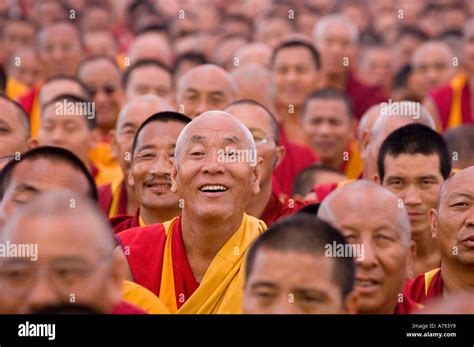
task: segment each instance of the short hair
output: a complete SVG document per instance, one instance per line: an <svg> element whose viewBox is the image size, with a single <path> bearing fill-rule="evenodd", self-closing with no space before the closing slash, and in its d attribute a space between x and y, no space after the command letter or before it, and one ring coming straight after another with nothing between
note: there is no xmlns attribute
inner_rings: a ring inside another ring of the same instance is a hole
<svg viewBox="0 0 474 347"><path fill-rule="evenodd" d="M0 91L1 93L5 92L6 88L7 80L7 76L6 74L3 66L0 66Z"/></svg>
<svg viewBox="0 0 474 347"><path fill-rule="evenodd" d="M25 134L27 140L30 136L31 130L30 118L28 114L23 107L19 103L5 95L5 94L0 93L0 99L2 99L8 102L14 106L18 111L18 115L21 121L21 123L24 128Z"/></svg>
<svg viewBox="0 0 474 347"><path fill-rule="evenodd" d="M264 110L267 114L270 120L271 125L275 142L278 146L280 143L280 126L278 122L278 121L274 115L269 109L259 102L251 99L243 99L232 102L224 108L227 109L233 106L246 105L255 106L260 108Z"/></svg>
<svg viewBox="0 0 474 347"><path fill-rule="evenodd" d="M0 200L3 199L6 190L11 181L12 176L15 169L20 162L27 161L34 161L40 159L45 159L54 162L59 162L67 164L84 175L88 182L88 195L93 201L98 201L98 190L92 175L82 161L70 151L63 148L50 146L41 146L28 151L22 154L20 160L11 160L3 169L0 173Z"/></svg>
<svg viewBox="0 0 474 347"><path fill-rule="evenodd" d="M444 140L445 140L449 150L449 153L452 154L456 152L459 158L471 158L470 163L474 164L474 124L463 124L463 125L453 128L447 130L443 135Z"/></svg>
<svg viewBox="0 0 474 347"><path fill-rule="evenodd" d="M330 14L325 16L318 20L314 28L313 33L313 37L316 41L320 39L324 34L325 29L326 31L326 26L331 23L336 23L340 25L344 25L350 30L351 34L351 40L353 44L357 44L359 40L360 33L356 25L346 16L342 14Z"/></svg>
<svg viewBox="0 0 474 347"><path fill-rule="evenodd" d="M184 63L186 61L190 61L195 63L198 65L208 64L208 61L206 57L202 52L194 51L189 51L191 52L186 52L181 54L177 56L174 62L173 69L173 74L175 74L178 69L179 69L180 65Z"/></svg>
<svg viewBox="0 0 474 347"><path fill-rule="evenodd" d="M396 40L398 41L404 36L411 36L422 42L427 41L429 38L426 33L414 26L410 26L406 25L408 26L403 26L399 28Z"/></svg>
<svg viewBox="0 0 474 347"><path fill-rule="evenodd" d="M319 53L317 49L310 43L306 41L302 40L288 40L279 44L273 51L271 58L271 65L273 66L275 62L276 57L280 51L287 48L302 47L308 49L311 55L314 64L317 70L320 70L321 66L321 58Z"/></svg>
<svg viewBox="0 0 474 347"><path fill-rule="evenodd" d="M342 233L332 226L314 216L304 214L300 214L281 220L274 224L253 243L247 253L245 275L248 280L253 270L257 254L260 249L265 249L283 252L287 252L291 251L306 254L321 256L325 256L326 245L339 244L346 246L347 242ZM344 299L353 289L355 278L355 262L353 257L333 257L334 266L332 276L333 281L341 288L342 296Z"/></svg>
<svg viewBox="0 0 474 347"><path fill-rule="evenodd" d="M350 119L353 119L353 104L347 94L336 89L332 88L323 88L312 93L308 96L305 99L302 106L301 115L304 115L306 109L311 101L316 99L327 100L341 100L345 106Z"/></svg>
<svg viewBox="0 0 474 347"><path fill-rule="evenodd" d="M188 117L180 113L175 112L171 111L165 111L163 112L159 112L152 115L145 120L139 127L134 137L132 147L132 157L135 152L138 142L138 138L142 130L149 124L153 122L160 122L164 123L173 121L181 123L185 125L191 122L191 118Z"/></svg>
<svg viewBox="0 0 474 347"><path fill-rule="evenodd" d="M85 48L84 47L84 44L83 37L78 27L75 25L70 21L66 19L57 19L55 20L51 23L46 26L41 28L37 34L36 45L39 46L40 44L41 39L44 34L44 32L54 26L61 25L66 25L70 27L77 33L78 39L78 43L81 49ZM67 14L68 10L68 8L67 10L64 3L58 2L64 10L65 14Z"/></svg>
<svg viewBox="0 0 474 347"><path fill-rule="evenodd" d="M302 195L307 193L307 187L313 185L313 180L312 178L315 173L322 172L329 172L338 174L343 175L340 171L328 165L322 164L314 164L300 171L298 175L295 180L293 188L292 195L298 194Z"/></svg>
<svg viewBox="0 0 474 347"><path fill-rule="evenodd" d="M410 124L396 130L389 135L382 144L379 152L377 161L378 169L378 173L381 181L383 181L385 173L384 162L387 155L396 157L402 154L406 154L413 155L417 154L428 155L435 154L439 157L440 172L444 179L448 178L451 171L451 160L446 143L440 134L426 126L421 124Z"/></svg>
<svg viewBox="0 0 474 347"><path fill-rule="evenodd" d="M89 99L91 98L91 97L88 86L78 78L77 77L59 74L60 75L55 75L46 79L42 86L44 86L50 83L54 82L58 80L67 80L78 84L81 88L85 97Z"/></svg>
<svg viewBox="0 0 474 347"><path fill-rule="evenodd" d="M82 104L84 105L88 103L92 103L91 99L86 99L75 95L69 94L62 94L57 96L51 100L45 103L42 107L42 113L49 107L54 105L65 101L68 102L72 102ZM97 121L94 113L94 117L84 117L86 122L89 129L93 129L97 128Z"/></svg>
<svg viewBox="0 0 474 347"><path fill-rule="evenodd" d="M171 69L160 61L152 59L142 59L140 60L139 60L133 64L126 70L125 71L122 76L122 85L124 89L127 87L131 74L137 69L144 67L150 66L158 68L164 70L168 73L169 73L171 77L173 77L173 73Z"/></svg>

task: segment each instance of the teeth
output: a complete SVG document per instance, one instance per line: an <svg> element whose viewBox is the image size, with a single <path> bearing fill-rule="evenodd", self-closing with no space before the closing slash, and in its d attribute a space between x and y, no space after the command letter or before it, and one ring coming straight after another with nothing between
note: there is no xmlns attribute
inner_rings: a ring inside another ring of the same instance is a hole
<svg viewBox="0 0 474 347"><path fill-rule="evenodd" d="M228 189L224 186L220 185L207 185L200 188L201 191L225 191Z"/></svg>
<svg viewBox="0 0 474 347"><path fill-rule="evenodd" d="M370 280L356 280L356 285L363 287L367 287L372 286L376 284L374 281Z"/></svg>
<svg viewBox="0 0 474 347"><path fill-rule="evenodd" d="M151 187L166 188L170 188L171 186L171 184L158 184L150 183L146 185L148 186L146 187Z"/></svg>

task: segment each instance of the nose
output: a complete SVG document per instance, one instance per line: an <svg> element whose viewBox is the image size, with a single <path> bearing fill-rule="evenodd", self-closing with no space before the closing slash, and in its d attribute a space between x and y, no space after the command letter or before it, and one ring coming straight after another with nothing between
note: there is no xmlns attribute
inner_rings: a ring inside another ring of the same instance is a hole
<svg viewBox="0 0 474 347"><path fill-rule="evenodd" d="M220 174L224 173L225 169L224 168L224 164L220 158L217 148L212 150L210 150L209 154L205 157L202 169L203 173L214 175L215 174Z"/></svg>
<svg viewBox="0 0 474 347"><path fill-rule="evenodd" d="M195 110L191 113L195 116L197 116L204 112L208 111L210 108L205 99L203 98L201 98L196 106Z"/></svg>
<svg viewBox="0 0 474 347"><path fill-rule="evenodd" d="M153 163L150 169L150 173L154 174L158 176L162 176L169 175L171 171L171 164L167 155L162 154L157 156L157 158Z"/></svg>
<svg viewBox="0 0 474 347"><path fill-rule="evenodd" d="M296 314L301 313L299 309L297 304L294 299L294 295L291 293L287 294L289 295L282 295L279 297L277 302L275 302L271 309L270 313L275 314Z"/></svg>
<svg viewBox="0 0 474 347"><path fill-rule="evenodd" d="M46 276L40 275L30 289L29 294L27 300L27 305L30 311L34 311L57 303L61 300L58 295L57 290L51 286L52 281Z"/></svg>
<svg viewBox="0 0 474 347"><path fill-rule="evenodd" d="M62 145L64 142L64 134L60 127L55 127L55 128L51 135L51 144L58 145Z"/></svg>
<svg viewBox="0 0 474 347"><path fill-rule="evenodd" d="M409 185L405 190L400 196L404 201L405 205L410 206L414 206L418 205L422 203L420 197L419 190L413 185Z"/></svg>
<svg viewBox="0 0 474 347"><path fill-rule="evenodd" d="M377 264L377 258L375 250L372 244L373 243L368 240L366 240L362 242L361 247L362 247L361 252L362 253L359 258L356 259L356 265L361 268L366 270L375 267Z"/></svg>

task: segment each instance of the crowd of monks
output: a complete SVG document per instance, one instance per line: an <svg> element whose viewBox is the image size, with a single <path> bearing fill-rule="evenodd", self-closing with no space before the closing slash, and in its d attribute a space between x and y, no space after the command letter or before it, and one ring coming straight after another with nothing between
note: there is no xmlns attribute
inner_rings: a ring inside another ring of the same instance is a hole
<svg viewBox="0 0 474 347"><path fill-rule="evenodd" d="M214 314L263 313L348 314L474 313L474 1L450 0L284 0L175 0L17 0L0 0L0 313Z"/></svg>

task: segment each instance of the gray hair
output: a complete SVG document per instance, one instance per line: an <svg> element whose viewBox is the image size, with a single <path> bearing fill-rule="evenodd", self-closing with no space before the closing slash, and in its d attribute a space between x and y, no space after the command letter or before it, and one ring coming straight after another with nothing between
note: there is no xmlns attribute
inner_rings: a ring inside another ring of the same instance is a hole
<svg viewBox="0 0 474 347"><path fill-rule="evenodd" d="M329 24L336 24L346 26L349 30L351 34L351 43L356 44L359 40L359 31L357 27L349 18L344 15L340 14L332 14L323 17L317 22L313 30L313 38L315 42L322 40L324 36L326 28Z"/></svg>

